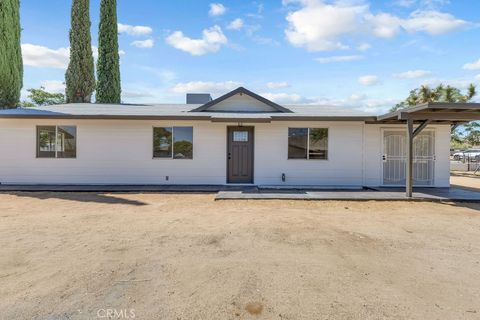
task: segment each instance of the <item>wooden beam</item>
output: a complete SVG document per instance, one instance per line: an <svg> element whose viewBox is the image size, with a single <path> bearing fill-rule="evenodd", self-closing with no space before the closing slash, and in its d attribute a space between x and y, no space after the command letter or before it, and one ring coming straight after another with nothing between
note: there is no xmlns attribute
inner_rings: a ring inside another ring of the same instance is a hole
<svg viewBox="0 0 480 320"><path fill-rule="evenodd" d="M451 109L476 109L480 108L480 103L459 103L439 102L432 102L434 103L429 103L427 104L428 108L432 108Z"/></svg>
<svg viewBox="0 0 480 320"><path fill-rule="evenodd" d="M399 114L399 119L402 120L412 119L415 120L440 120L463 121L469 121L480 120L480 112L471 112L465 113L449 112L433 113L429 112L413 113L409 113L403 112Z"/></svg>
<svg viewBox="0 0 480 320"><path fill-rule="evenodd" d="M432 121L430 120L426 120L424 121L415 129L413 133L413 137L416 137L428 124Z"/></svg>

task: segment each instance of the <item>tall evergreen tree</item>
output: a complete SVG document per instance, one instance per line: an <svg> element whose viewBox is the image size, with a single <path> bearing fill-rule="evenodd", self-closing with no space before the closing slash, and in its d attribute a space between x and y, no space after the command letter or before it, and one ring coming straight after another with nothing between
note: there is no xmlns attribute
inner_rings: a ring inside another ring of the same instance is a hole
<svg viewBox="0 0 480 320"><path fill-rule="evenodd" d="M120 74L119 57L118 38L117 15L116 9L117 5L116 0L101 0L100 14L99 33L98 41L99 45L98 49L99 53L97 65L97 76L98 78L96 94L96 103L120 103L121 99L121 91Z"/></svg>
<svg viewBox="0 0 480 320"><path fill-rule="evenodd" d="M78 102L90 102L92 93L95 89L94 63L91 45L89 5L89 0L72 0L71 17L70 42L70 62L65 76L66 88L66 97L67 103Z"/></svg>
<svg viewBox="0 0 480 320"><path fill-rule="evenodd" d="M0 0L0 108L15 108L19 101L21 89L23 85L23 63L22 59L20 37L21 37L20 16L19 10L20 4L20 0Z"/></svg>

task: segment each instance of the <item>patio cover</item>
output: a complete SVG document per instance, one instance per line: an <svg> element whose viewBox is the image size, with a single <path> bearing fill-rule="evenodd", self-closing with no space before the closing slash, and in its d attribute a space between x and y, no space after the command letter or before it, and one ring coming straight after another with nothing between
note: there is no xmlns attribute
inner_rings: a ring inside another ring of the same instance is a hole
<svg viewBox="0 0 480 320"><path fill-rule="evenodd" d="M413 139L430 123L457 125L471 121L480 120L480 103L426 103L409 108L396 111L382 115L377 117L376 123L405 123L407 128L407 156L406 179L406 196L412 198L413 154ZM414 124L418 125L414 130Z"/></svg>

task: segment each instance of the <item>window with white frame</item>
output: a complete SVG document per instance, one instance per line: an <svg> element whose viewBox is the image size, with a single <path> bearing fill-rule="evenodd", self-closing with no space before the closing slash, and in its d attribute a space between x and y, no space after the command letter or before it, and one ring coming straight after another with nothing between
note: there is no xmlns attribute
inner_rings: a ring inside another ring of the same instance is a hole
<svg viewBox="0 0 480 320"><path fill-rule="evenodd" d="M193 127L155 127L153 130L153 157L156 158L189 159L193 159Z"/></svg>
<svg viewBox="0 0 480 320"><path fill-rule="evenodd" d="M37 126L37 158L76 158L76 126Z"/></svg>
<svg viewBox="0 0 480 320"><path fill-rule="evenodd" d="M305 159L328 160L328 128L288 128L288 159Z"/></svg>

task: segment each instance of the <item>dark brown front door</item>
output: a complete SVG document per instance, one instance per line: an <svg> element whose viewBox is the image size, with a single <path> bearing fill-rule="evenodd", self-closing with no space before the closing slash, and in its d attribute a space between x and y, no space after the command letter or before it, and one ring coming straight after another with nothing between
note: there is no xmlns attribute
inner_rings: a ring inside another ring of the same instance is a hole
<svg viewBox="0 0 480 320"><path fill-rule="evenodd" d="M254 136L254 127L242 127L228 127L227 168L227 183L253 183Z"/></svg>

